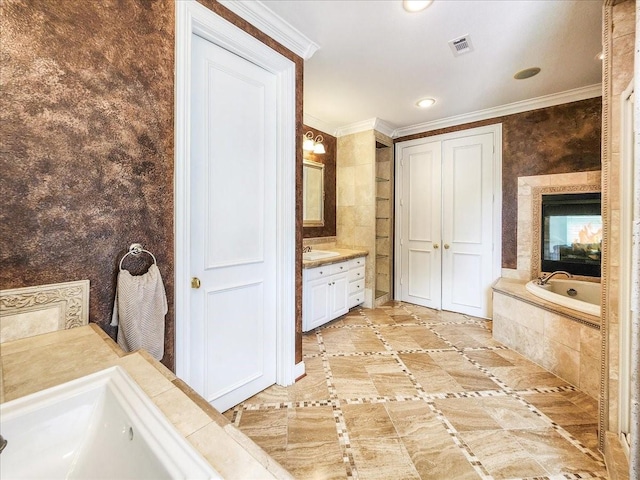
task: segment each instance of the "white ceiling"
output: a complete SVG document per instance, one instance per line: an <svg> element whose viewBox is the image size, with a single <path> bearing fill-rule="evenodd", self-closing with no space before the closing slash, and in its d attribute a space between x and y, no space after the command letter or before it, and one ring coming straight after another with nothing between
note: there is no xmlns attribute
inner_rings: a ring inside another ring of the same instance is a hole
<svg viewBox="0 0 640 480"><path fill-rule="evenodd" d="M420 125L567 91L582 91L601 83L601 62L594 57L601 51L601 0L435 0L430 7L419 13L407 13L399 0L261 0L266 7L320 47L304 64L304 102L305 122L333 133L354 124L376 118L395 129ZM475 50L455 58L447 42L463 35L470 35ZM529 67L541 67L541 74L526 80L514 80L515 72ZM434 97L438 103L428 109L419 109L414 104L422 97ZM598 88L591 88L584 98L593 97Z"/></svg>

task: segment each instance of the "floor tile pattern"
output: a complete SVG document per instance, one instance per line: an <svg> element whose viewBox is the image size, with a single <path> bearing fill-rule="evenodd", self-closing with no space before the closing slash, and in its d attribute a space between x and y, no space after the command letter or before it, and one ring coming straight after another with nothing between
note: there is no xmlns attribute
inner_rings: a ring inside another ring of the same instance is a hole
<svg viewBox="0 0 640 480"><path fill-rule="evenodd" d="M597 448L597 401L497 342L491 337L491 322L456 313L436 311L406 303L392 302L378 309L355 309L342 317L302 337L306 376L290 387L273 386L225 413L228 418L299 479L437 479L441 480L488 479L607 479L605 467Z"/></svg>

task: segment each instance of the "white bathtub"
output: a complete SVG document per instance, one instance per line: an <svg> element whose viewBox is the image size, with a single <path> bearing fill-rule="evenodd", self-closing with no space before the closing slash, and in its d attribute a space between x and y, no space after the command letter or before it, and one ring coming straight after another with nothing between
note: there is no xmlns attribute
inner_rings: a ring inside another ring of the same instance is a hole
<svg viewBox="0 0 640 480"><path fill-rule="evenodd" d="M589 282L567 279L552 279L544 286L537 285L537 280L532 280L526 284L526 289L531 293L549 302L553 303L594 316L600 316L601 312L600 304L601 298L601 283Z"/></svg>
<svg viewBox="0 0 640 480"><path fill-rule="evenodd" d="M104 479L188 479L222 478L191 446L168 421L148 397L122 368L113 367L88 376L2 404L0 408L0 431L8 443L1 455L0 466L0 479L68 479L81 478Z"/></svg>

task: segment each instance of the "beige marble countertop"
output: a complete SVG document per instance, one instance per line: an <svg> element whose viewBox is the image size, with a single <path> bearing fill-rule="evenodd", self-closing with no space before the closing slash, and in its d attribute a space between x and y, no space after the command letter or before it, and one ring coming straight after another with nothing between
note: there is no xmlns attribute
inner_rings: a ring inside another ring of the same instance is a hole
<svg viewBox="0 0 640 480"><path fill-rule="evenodd" d="M529 281L525 280L501 278L494 282L492 287L494 291L500 293L513 297L551 312L557 313L572 319L589 323L599 328L600 322L600 317L584 313L556 304L546 301L542 298L538 297L527 291L525 285Z"/></svg>
<svg viewBox="0 0 640 480"><path fill-rule="evenodd" d="M131 376L184 437L224 478L233 479L265 478L292 479L291 475L272 458L187 385L159 362L143 351L126 354L95 324L3 343L0 347L0 403L8 401L85 376L112 366L121 366Z"/></svg>
<svg viewBox="0 0 640 480"><path fill-rule="evenodd" d="M339 256L315 260L303 260L303 268L306 269L341 262L355 258L368 255L370 253L366 250L362 250L341 248L330 248L324 249L314 248L313 251L319 251L326 250L339 253Z"/></svg>

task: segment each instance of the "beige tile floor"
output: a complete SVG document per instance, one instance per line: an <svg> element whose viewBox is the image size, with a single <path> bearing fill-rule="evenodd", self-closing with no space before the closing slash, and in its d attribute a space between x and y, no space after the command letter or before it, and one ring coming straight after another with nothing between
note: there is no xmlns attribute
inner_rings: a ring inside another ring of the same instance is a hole
<svg viewBox="0 0 640 480"><path fill-rule="evenodd" d="M607 478L602 458L597 451L597 402L566 382L491 339L491 322L449 312L440 312L395 301L377 309L357 309L303 337L303 351L307 375L291 387L271 387L225 413L229 419L299 479L327 479L566 479Z"/></svg>

